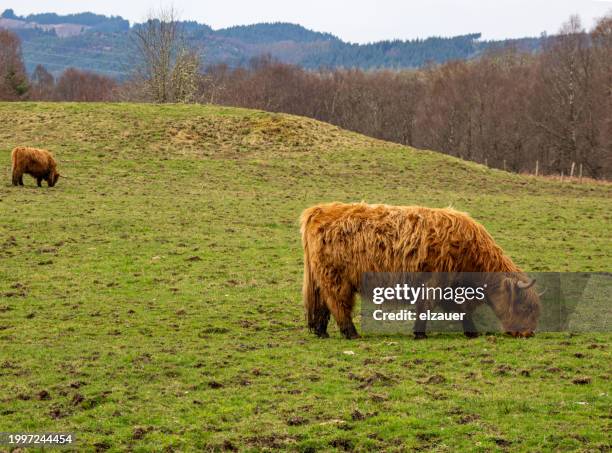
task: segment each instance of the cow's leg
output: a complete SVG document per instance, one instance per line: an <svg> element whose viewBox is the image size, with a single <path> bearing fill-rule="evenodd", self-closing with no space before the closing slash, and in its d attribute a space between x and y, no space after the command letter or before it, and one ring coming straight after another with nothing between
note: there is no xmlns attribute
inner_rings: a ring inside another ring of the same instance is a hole
<svg viewBox="0 0 612 453"><path fill-rule="evenodd" d="M330 311L325 302L321 300L320 290L317 287L316 291L317 291L316 297L319 303L314 308L311 315L309 315L309 328L318 336L322 338L328 338L329 336L327 332L328 323L330 318Z"/></svg>
<svg viewBox="0 0 612 453"><path fill-rule="evenodd" d="M343 336L348 339L355 339L360 337L352 320L351 312L345 309L340 309L342 310L334 315L339 328Z"/></svg>
<svg viewBox="0 0 612 453"><path fill-rule="evenodd" d="M330 318L330 310L325 306L320 308L318 312L315 316L315 323L312 327L315 334L321 338L327 338L330 336L327 332L328 323Z"/></svg>
<svg viewBox="0 0 612 453"><path fill-rule="evenodd" d="M325 299L331 313L336 321L339 328L343 336L348 339L354 339L360 337L354 325L352 318L352 312L354 301L354 292L348 287L346 288L342 288L327 294Z"/></svg>
<svg viewBox="0 0 612 453"><path fill-rule="evenodd" d="M421 313L425 313L427 307L425 303L421 301L416 301L416 318L413 329L415 340L422 339L427 339L426 331L426 327L427 321L421 318Z"/></svg>
<svg viewBox="0 0 612 453"><path fill-rule="evenodd" d="M24 186L23 179L23 174L22 174L20 175L19 176L18 181L20 186Z"/></svg>
<svg viewBox="0 0 612 453"><path fill-rule="evenodd" d="M14 186L18 186L19 184L20 178L21 176L18 172L14 170L12 173L12 183Z"/></svg>
<svg viewBox="0 0 612 453"><path fill-rule="evenodd" d="M471 312L466 311L462 305L454 304L448 304L445 308L451 312L455 313L459 313L463 315L462 320L462 324L464 335L468 338L474 338L478 337L478 332L472 318Z"/></svg>
<svg viewBox="0 0 612 453"><path fill-rule="evenodd" d="M463 323L463 327L464 335L468 338L475 338L479 335L476 327L473 321L473 319L470 313L465 313L462 323Z"/></svg>
<svg viewBox="0 0 612 453"><path fill-rule="evenodd" d="M42 187L41 184L42 180L43 179L39 177L35 178L37 179L37 185L38 187Z"/></svg>

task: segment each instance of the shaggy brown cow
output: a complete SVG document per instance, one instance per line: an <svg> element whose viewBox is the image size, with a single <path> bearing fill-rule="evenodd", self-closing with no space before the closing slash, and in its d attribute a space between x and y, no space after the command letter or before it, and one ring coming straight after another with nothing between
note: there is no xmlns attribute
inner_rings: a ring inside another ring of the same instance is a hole
<svg viewBox="0 0 612 453"><path fill-rule="evenodd" d="M304 272L303 295L309 329L321 337L327 337L327 326L331 312L345 338L355 338L359 336L352 321L355 293L359 290L362 274L368 272L475 272L504 274L487 274L492 280L488 282L486 303L491 307L507 332L515 336L531 336L536 328L540 313L539 296L530 280L496 244L484 227L465 214L451 209L433 209L424 207L333 203L314 206L305 210L301 217L301 229L304 252ZM471 316L465 316L463 326L466 336L476 336ZM425 322L417 321L414 327L415 338L425 338Z"/></svg>
<svg viewBox="0 0 612 453"><path fill-rule="evenodd" d="M18 147L13 150L11 155L12 163L12 182L15 186L19 185L23 186L23 173L29 174L37 180L37 184L40 188L42 180L46 180L49 187L53 187L57 182L60 176L57 170L57 166L52 154L48 150L25 147Z"/></svg>

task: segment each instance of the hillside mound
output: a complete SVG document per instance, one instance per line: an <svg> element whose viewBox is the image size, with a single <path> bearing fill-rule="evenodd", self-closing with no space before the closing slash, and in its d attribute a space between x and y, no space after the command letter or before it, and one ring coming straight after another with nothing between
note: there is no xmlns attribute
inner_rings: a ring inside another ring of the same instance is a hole
<svg viewBox="0 0 612 453"><path fill-rule="evenodd" d="M4 138L10 142L19 143L27 142L34 138L42 146L81 144L107 153L111 156L138 157L146 150L146 156L169 157L181 156L200 157L234 154L239 155L268 151L281 152L301 152L333 149L339 147L370 147L383 144L388 147L400 147L355 133L345 131L333 125L302 117L243 109L208 106L120 104L65 104L38 103L34 104L6 104L0 108L0 118L13 126L12 130L6 129Z"/></svg>

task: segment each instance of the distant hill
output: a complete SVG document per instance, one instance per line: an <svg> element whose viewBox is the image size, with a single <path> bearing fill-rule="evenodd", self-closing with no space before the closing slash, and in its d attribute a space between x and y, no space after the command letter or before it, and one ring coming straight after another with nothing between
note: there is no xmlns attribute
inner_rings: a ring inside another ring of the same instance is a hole
<svg viewBox="0 0 612 453"><path fill-rule="evenodd" d="M530 51L538 50L541 43L539 38L499 41L481 41L481 35L477 33L447 38L434 37L425 39L384 41L367 44L353 44L345 42L332 34L313 31L296 24L284 23L264 23L213 30L210 26L192 21L182 22L187 40L201 51L204 65L222 62L234 67L248 64L252 58L267 54L282 61L313 69L321 67L335 68L339 67L368 69L383 68L417 68L429 63L441 63L455 59L468 59L477 56L487 48L514 45ZM128 75L133 64L129 22L118 16L109 17L88 12L63 16L52 13L18 16L9 8L0 15L0 28L7 28L16 32L22 39L24 59L29 73L38 64L42 64L52 72L58 73L70 66L93 71L120 78Z"/></svg>

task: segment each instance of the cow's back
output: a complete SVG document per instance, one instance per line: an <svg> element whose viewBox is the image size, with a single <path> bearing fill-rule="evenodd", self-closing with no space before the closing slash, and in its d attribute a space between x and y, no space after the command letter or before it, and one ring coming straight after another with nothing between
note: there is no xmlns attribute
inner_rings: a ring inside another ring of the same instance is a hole
<svg viewBox="0 0 612 453"><path fill-rule="evenodd" d="M37 148L23 147L17 147L11 152L13 169L18 168L24 173L28 173L34 176L42 176L48 174L51 169L55 168L55 162L52 155L49 151Z"/></svg>
<svg viewBox="0 0 612 453"><path fill-rule="evenodd" d="M416 206L401 206L332 203L314 206L305 211L302 217L302 229L303 241L308 242L310 256L327 268L341 269L344 274L357 281L362 272L428 272L483 271L476 257L488 249L496 255L501 252L485 229L466 214L450 208L439 209Z"/></svg>

